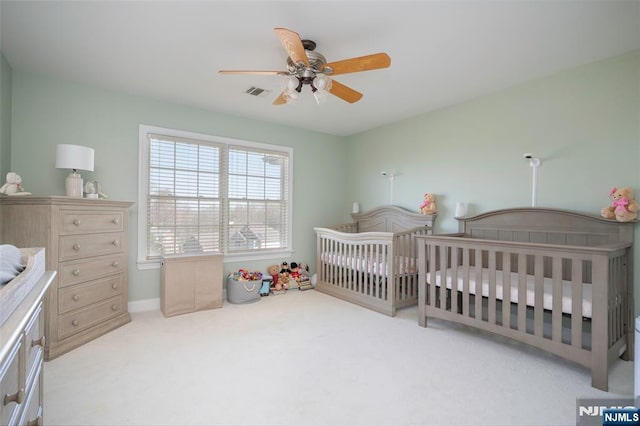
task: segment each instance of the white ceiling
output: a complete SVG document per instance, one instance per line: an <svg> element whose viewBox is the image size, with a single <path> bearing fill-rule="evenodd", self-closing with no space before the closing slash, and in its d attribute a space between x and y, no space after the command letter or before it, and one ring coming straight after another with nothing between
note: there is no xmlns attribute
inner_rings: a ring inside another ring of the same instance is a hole
<svg viewBox="0 0 640 426"><path fill-rule="evenodd" d="M337 135L349 135L460 102L559 71L640 48L640 1L567 1L481 1L225 1L1 1L1 49L12 69L36 72L125 92L225 113ZM335 79L365 94L361 101L351 105L332 95L326 104L316 105L306 85L299 105L271 106L281 89L278 76L219 76L218 69L285 70L286 55L272 28L284 27L297 31L302 38L312 39L329 62L385 51L392 59L391 68L339 76ZM251 85L272 91L265 97L254 97L244 93Z"/></svg>

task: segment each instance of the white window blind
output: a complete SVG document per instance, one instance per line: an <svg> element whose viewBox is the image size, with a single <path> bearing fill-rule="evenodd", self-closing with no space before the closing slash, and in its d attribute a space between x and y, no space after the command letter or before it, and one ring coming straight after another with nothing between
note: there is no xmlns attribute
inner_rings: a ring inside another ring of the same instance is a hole
<svg viewBox="0 0 640 426"><path fill-rule="evenodd" d="M140 149L146 155L145 180L145 244L143 261L157 260L161 256L218 252L230 255L260 253L290 249L290 152L284 148L281 152L270 145L232 143L222 138L218 141L194 139L167 134L147 132L145 136L146 150Z"/></svg>

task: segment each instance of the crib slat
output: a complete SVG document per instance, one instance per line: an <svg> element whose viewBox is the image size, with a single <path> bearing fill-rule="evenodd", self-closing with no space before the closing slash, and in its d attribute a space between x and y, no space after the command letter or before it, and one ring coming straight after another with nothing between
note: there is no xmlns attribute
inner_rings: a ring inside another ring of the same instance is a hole
<svg viewBox="0 0 640 426"><path fill-rule="evenodd" d="M446 310L447 306L447 265L448 251L449 247L442 245L440 253L440 268L441 276L440 299L440 309Z"/></svg>
<svg viewBox="0 0 640 426"><path fill-rule="evenodd" d="M463 315L467 318L469 315L469 263L469 248L463 248L463 258L462 262L463 270L463 278L462 276L463 284Z"/></svg>
<svg viewBox="0 0 640 426"><path fill-rule="evenodd" d="M457 247L451 247L451 266L452 274L451 278L452 282L451 289L451 311L457 313L458 311L458 251Z"/></svg>
<svg viewBox="0 0 640 426"><path fill-rule="evenodd" d="M518 324L518 330L523 333L526 333L526 292L527 288L526 275L526 255L520 253L518 256L518 312L517 316Z"/></svg>
<svg viewBox="0 0 640 426"><path fill-rule="evenodd" d="M582 260L572 259L571 263L572 265L571 281L572 293L572 303L571 326L572 337L571 342L572 346L579 348L582 348L582 302L583 298L582 283Z"/></svg>
<svg viewBox="0 0 640 426"><path fill-rule="evenodd" d="M428 268L430 280L429 294L428 299L428 304L433 307L437 306L436 305L436 297L437 277L436 278L437 271L437 266L436 262L438 247L435 243L431 243L429 247L429 253Z"/></svg>
<svg viewBox="0 0 640 426"><path fill-rule="evenodd" d="M563 295L562 278L562 258L554 255L552 262L552 281L553 285L552 296L552 341L561 342L562 336L562 299Z"/></svg>
<svg viewBox="0 0 640 426"><path fill-rule="evenodd" d="M479 249L475 249L475 294L475 311L474 313L475 319L480 321L483 319L482 312L482 294L483 290L482 269L482 251Z"/></svg>
<svg viewBox="0 0 640 426"><path fill-rule="evenodd" d="M360 275L361 277L360 271L356 268L354 268L352 272L353 288L356 293L360 293ZM354 258L361 258L361 254L360 245L354 243L353 248L353 252Z"/></svg>
<svg viewBox="0 0 640 426"><path fill-rule="evenodd" d="M393 264L393 270L396 271L395 275L388 274L388 286L396 286L396 299L402 299L405 291L405 283L402 277L402 275L398 274L401 261L401 257L404 253L404 249L403 244L404 240L402 236L397 236L399 237L394 238L393 243L395 245L395 249L394 256L391 260Z"/></svg>
<svg viewBox="0 0 640 426"><path fill-rule="evenodd" d="M502 314L502 323L503 327L510 328L511 326L510 322L511 300L511 253L503 252L502 266L503 280L503 291Z"/></svg>
<svg viewBox="0 0 640 426"><path fill-rule="evenodd" d="M379 282L380 278L377 270L378 269L380 268L379 261L379 248L377 244L370 244L370 251L372 255L369 263L368 259L364 267L372 278L372 282L371 284L372 288L371 292L371 296L378 297L379 291ZM377 264L377 269L375 267Z"/></svg>
<svg viewBox="0 0 640 426"><path fill-rule="evenodd" d="M496 303L496 252L490 249L488 259L489 278L488 301L488 322L491 324L495 324L496 320L496 312L497 308Z"/></svg>
<svg viewBox="0 0 640 426"><path fill-rule="evenodd" d="M613 307L609 310L613 312L614 319L609 321L609 345L613 344L618 338L622 336L623 324L623 312L621 308L621 302L623 298L620 286L621 284L621 278L619 274L619 257L614 258L609 260L610 265L609 274L610 278L609 283L614 284L609 294L609 306Z"/></svg>
<svg viewBox="0 0 640 426"><path fill-rule="evenodd" d="M336 264L339 260L335 251L335 241L333 240L329 240L327 246L328 244L328 252L331 256L335 256L335 259L332 259L331 263L329 264L328 271L328 279L327 281L333 285L335 285L333 273L336 266Z"/></svg>
<svg viewBox="0 0 640 426"><path fill-rule="evenodd" d="M544 294L543 257L540 255L536 255L534 262L535 289L534 298L534 335L541 337L543 334Z"/></svg>
<svg viewBox="0 0 640 426"><path fill-rule="evenodd" d="M418 323L422 328L427 326L426 310L427 302L427 276L428 270L427 265L428 245L423 241L418 244L418 256L416 266L418 269L418 279L419 283L418 292Z"/></svg>

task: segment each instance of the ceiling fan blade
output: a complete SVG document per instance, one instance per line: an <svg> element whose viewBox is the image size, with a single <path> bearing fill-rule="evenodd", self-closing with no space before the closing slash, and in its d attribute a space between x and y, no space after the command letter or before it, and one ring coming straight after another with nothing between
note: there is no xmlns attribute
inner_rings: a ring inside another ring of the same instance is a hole
<svg viewBox="0 0 640 426"><path fill-rule="evenodd" d="M232 74L247 75L245 74L254 75L284 75L289 74L288 72L284 71L269 71L249 70L219 70L218 72L221 74Z"/></svg>
<svg viewBox="0 0 640 426"><path fill-rule="evenodd" d="M273 101L273 105L279 105L286 104L286 100L284 96L284 92L283 92Z"/></svg>
<svg viewBox="0 0 640 426"><path fill-rule="evenodd" d="M329 92L338 97L350 103L354 103L358 101L362 98L362 94L332 79L332 83Z"/></svg>
<svg viewBox="0 0 640 426"><path fill-rule="evenodd" d="M328 75L336 75L385 68L389 67L391 63L390 57L385 53L379 53L375 54L359 57L333 62L325 64L323 68L329 67L334 71Z"/></svg>
<svg viewBox="0 0 640 426"><path fill-rule="evenodd" d="M299 34L291 30L284 28L275 28L276 33L288 55L294 63L303 62L308 68L310 65L306 53Z"/></svg>

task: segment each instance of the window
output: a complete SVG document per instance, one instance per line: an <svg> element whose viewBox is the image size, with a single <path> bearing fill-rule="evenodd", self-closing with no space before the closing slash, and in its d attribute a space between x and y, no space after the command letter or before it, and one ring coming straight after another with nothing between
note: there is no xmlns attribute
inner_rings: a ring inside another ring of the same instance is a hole
<svg viewBox="0 0 640 426"><path fill-rule="evenodd" d="M291 253L291 186L292 150L288 148L141 125L140 129L139 236L138 262L141 268L148 264L156 265L162 255L194 254L211 252L224 253L225 259L238 260L280 257Z"/></svg>

